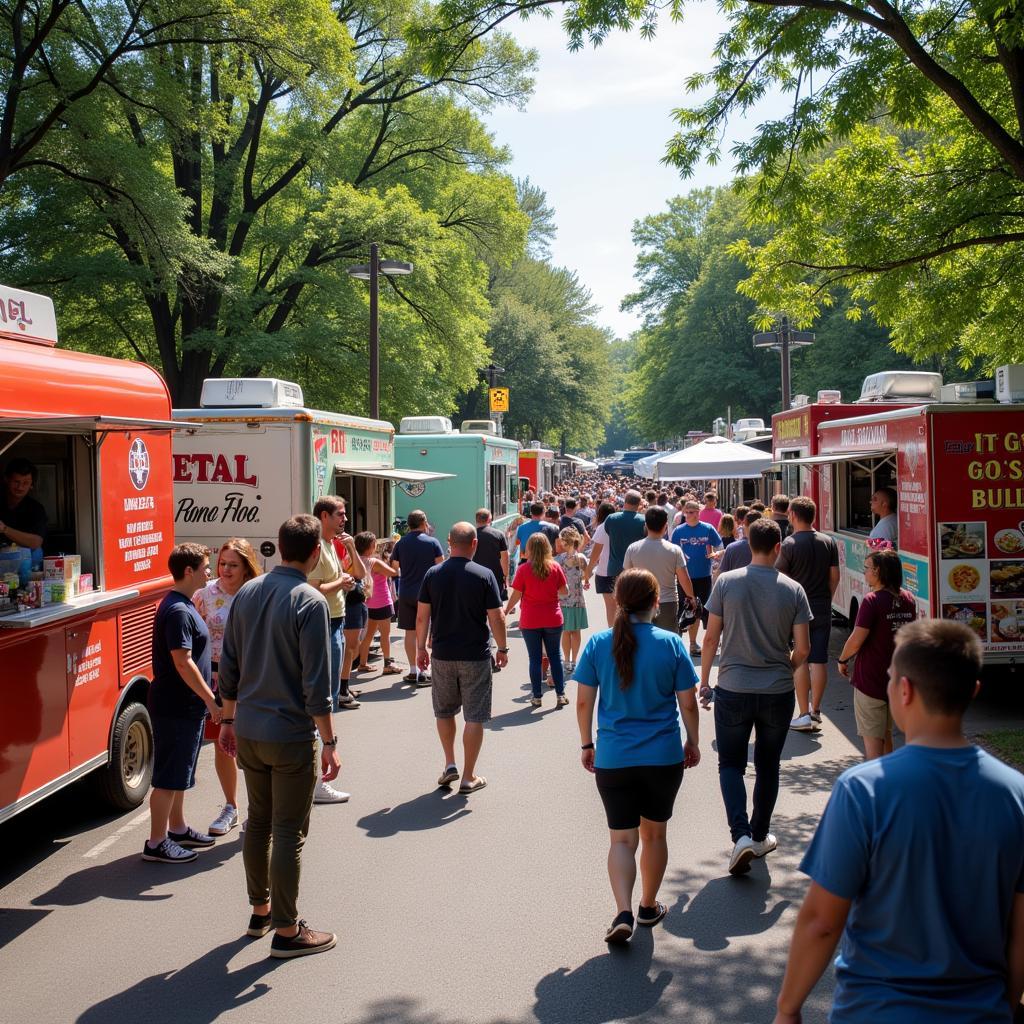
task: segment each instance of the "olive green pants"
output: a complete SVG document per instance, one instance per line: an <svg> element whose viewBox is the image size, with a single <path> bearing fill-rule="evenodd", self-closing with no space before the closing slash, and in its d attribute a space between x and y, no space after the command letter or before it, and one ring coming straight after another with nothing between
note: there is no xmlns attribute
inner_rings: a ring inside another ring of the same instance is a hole
<svg viewBox="0 0 1024 1024"><path fill-rule="evenodd" d="M318 778L317 753L315 740L285 743L251 740L237 737L237 762L244 772L248 798L248 818L243 847L243 856L249 901L254 906L270 902L273 928L290 927L298 921L297 903L302 850L308 830L315 784Z"/></svg>

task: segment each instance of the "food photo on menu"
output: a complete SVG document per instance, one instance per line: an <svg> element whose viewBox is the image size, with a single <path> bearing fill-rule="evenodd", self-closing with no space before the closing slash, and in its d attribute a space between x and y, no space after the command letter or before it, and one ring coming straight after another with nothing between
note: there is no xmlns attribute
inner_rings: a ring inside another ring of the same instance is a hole
<svg viewBox="0 0 1024 1024"><path fill-rule="evenodd" d="M982 603L964 603L960 604L942 604L942 617L962 623L974 632L984 641L988 641L988 623L987 606Z"/></svg>
<svg viewBox="0 0 1024 1024"><path fill-rule="evenodd" d="M984 558L986 554L985 523L940 523L939 528L940 551L943 559L972 558Z"/></svg>
<svg viewBox="0 0 1024 1024"><path fill-rule="evenodd" d="M989 578L991 595L993 599L1003 597L1024 598L1024 561L1001 561L993 560L990 564Z"/></svg>
<svg viewBox="0 0 1024 1024"><path fill-rule="evenodd" d="M991 642L996 643L1007 643L1020 642L1024 636L1024 604L1016 602L993 602L992 607Z"/></svg>
<svg viewBox="0 0 1024 1024"><path fill-rule="evenodd" d="M1024 556L1024 534L1019 528L999 529L993 536L993 546L996 552L1006 555L1015 556Z"/></svg>

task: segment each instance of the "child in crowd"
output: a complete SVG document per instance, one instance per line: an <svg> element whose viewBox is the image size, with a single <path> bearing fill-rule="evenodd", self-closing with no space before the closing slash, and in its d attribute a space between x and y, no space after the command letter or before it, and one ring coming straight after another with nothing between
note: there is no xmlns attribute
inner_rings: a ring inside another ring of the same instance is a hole
<svg viewBox="0 0 1024 1024"><path fill-rule="evenodd" d="M561 643L566 673L570 674L574 670L581 644L581 632L589 626L583 591L590 586L584 579L584 574L589 560L580 553L581 536L574 528L568 527L560 531L558 543L559 553L554 560L561 566L566 578L568 597L560 602L564 621Z"/></svg>
<svg viewBox="0 0 1024 1024"><path fill-rule="evenodd" d="M356 550L368 570L366 590L366 604L368 620L359 653L359 663L366 666L373 637L379 633L381 653L384 659L382 674L398 674L402 671L394 662L390 649L390 629L394 608L394 602L390 582L397 573L390 565L390 554L391 542L379 542L374 534L368 531L355 535Z"/></svg>

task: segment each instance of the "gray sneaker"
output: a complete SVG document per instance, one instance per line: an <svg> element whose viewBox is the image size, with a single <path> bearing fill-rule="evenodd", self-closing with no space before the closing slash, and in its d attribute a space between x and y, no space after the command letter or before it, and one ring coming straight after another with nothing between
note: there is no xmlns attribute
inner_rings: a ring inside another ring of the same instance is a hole
<svg viewBox="0 0 1024 1024"><path fill-rule="evenodd" d="M223 836L238 825L239 821L236 806L226 803L224 807L208 828L208 834L214 836Z"/></svg>
<svg viewBox="0 0 1024 1024"><path fill-rule="evenodd" d="M317 783L314 792L313 803L318 804L344 803L350 799L350 794L336 789L321 779Z"/></svg>
<svg viewBox="0 0 1024 1024"><path fill-rule="evenodd" d="M810 713L799 716L791 721L790 729L795 731L808 732L814 731L815 725Z"/></svg>
<svg viewBox="0 0 1024 1024"><path fill-rule="evenodd" d="M756 856L754 841L748 836L742 836L735 843L730 860L728 869L730 874L737 875L749 873L751 862Z"/></svg>

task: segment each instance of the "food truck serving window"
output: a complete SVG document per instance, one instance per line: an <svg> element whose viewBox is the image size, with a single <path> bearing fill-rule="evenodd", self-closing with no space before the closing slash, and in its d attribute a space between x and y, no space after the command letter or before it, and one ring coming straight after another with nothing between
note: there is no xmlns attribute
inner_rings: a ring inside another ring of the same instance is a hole
<svg viewBox="0 0 1024 1024"><path fill-rule="evenodd" d="M492 463L489 467L489 480L488 503L492 516L497 517L504 515L507 489L508 467L504 465Z"/></svg>
<svg viewBox="0 0 1024 1024"><path fill-rule="evenodd" d="M837 525L839 529L855 532L870 532L875 522L870 506L871 495L882 487L896 489L896 460L895 451L879 456L836 462L836 482L838 490L837 515Z"/></svg>

